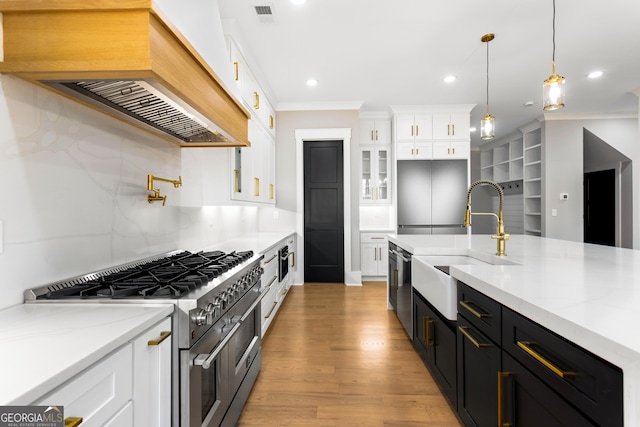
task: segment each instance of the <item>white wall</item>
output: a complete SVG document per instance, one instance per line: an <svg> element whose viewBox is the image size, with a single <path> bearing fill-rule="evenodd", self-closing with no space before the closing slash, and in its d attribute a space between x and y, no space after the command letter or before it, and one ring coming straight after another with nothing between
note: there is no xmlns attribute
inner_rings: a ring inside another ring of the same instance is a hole
<svg viewBox="0 0 640 427"><path fill-rule="evenodd" d="M147 174L174 179L180 175L181 153L180 148L96 111L11 76L0 74L0 219L3 223L3 251L0 256L0 308L21 303L23 290L175 249L197 250L248 232L258 231L258 208L250 207L183 208L176 206L181 189L175 189L170 185L158 185L168 197L166 206L147 203Z"/></svg>
<svg viewBox="0 0 640 427"><path fill-rule="evenodd" d="M583 242L583 130L586 129L632 160L635 165L640 165L640 140L637 117L619 118L603 116L591 117L587 115L580 117L558 114L545 114L544 129L544 161L545 165L544 180L546 188L545 201L546 210L543 214L545 223L546 237ZM633 193L634 241L633 248L640 248L640 215L639 204L640 172L638 167L633 167L633 182L635 186ZM559 197L560 193L569 193L569 200L561 201ZM551 216L552 209L557 209L557 216Z"/></svg>

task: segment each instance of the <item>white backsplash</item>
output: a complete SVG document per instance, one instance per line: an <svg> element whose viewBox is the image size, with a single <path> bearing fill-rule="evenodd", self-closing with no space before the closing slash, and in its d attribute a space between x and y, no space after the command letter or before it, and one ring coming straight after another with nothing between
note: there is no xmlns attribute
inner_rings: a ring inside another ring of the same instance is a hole
<svg viewBox="0 0 640 427"><path fill-rule="evenodd" d="M258 207L222 207L188 208L176 206L179 190L169 184L157 183L162 193L167 195L167 206L147 203L147 174L174 179L180 175L181 148L82 105L14 77L0 74L0 219L3 223L3 251L0 256L0 308L22 303L23 290L178 248L196 250L258 229Z"/></svg>

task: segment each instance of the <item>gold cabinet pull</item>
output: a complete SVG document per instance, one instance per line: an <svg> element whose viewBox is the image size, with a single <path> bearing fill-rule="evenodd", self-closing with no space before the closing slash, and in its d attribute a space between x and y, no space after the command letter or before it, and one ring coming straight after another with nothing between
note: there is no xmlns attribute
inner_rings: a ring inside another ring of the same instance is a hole
<svg viewBox="0 0 640 427"><path fill-rule="evenodd" d="M455 148L450 149L452 150L452 155L455 155Z"/></svg>
<svg viewBox="0 0 640 427"><path fill-rule="evenodd" d="M270 190L270 194L269 199L272 200L274 199L274 184L269 184Z"/></svg>
<svg viewBox="0 0 640 427"><path fill-rule="evenodd" d="M291 255L292 262L291 266L292 268L295 267L295 252L293 252L289 255Z"/></svg>
<svg viewBox="0 0 640 427"><path fill-rule="evenodd" d="M423 316L423 340L426 342L427 346L433 346L434 342L432 340L430 331L433 320L428 316Z"/></svg>
<svg viewBox="0 0 640 427"><path fill-rule="evenodd" d="M65 418L64 423L65 427L76 427L80 425L83 421L83 417L69 417Z"/></svg>
<svg viewBox="0 0 640 427"><path fill-rule="evenodd" d="M371 130L371 139L373 142L374 138L374 130Z"/></svg>
<svg viewBox="0 0 640 427"><path fill-rule="evenodd" d="M235 178L234 176L235 182L234 192L236 193L240 192L239 187L239 171L240 170L236 169L234 171Z"/></svg>
<svg viewBox="0 0 640 427"><path fill-rule="evenodd" d="M448 155L452 154L451 153L451 149L449 147L448 149Z"/></svg>
<svg viewBox="0 0 640 427"><path fill-rule="evenodd" d="M455 124L452 124L451 127L452 127L452 131L451 135L454 136L455 134Z"/></svg>
<svg viewBox="0 0 640 427"><path fill-rule="evenodd" d="M491 317L491 315L487 313L482 313L470 306L471 302L467 301L460 301L460 305L462 306L470 312L475 316L481 319Z"/></svg>
<svg viewBox="0 0 640 427"><path fill-rule="evenodd" d="M418 125L414 126L416 127L416 136L419 136L419 127Z"/></svg>
<svg viewBox="0 0 640 427"><path fill-rule="evenodd" d="M450 135L451 135L450 130L451 125L449 123L447 126L448 129L447 134Z"/></svg>
<svg viewBox="0 0 640 427"><path fill-rule="evenodd" d="M259 197L260 195L260 181L258 177L254 177L255 189L255 197Z"/></svg>
<svg viewBox="0 0 640 427"><path fill-rule="evenodd" d="M277 303L278 302L274 302L272 307L268 314L265 317L265 319L268 319L271 315L276 307Z"/></svg>
<svg viewBox="0 0 640 427"><path fill-rule="evenodd" d="M235 75L235 81L238 81L239 79L239 63L238 61L234 61Z"/></svg>
<svg viewBox="0 0 640 427"><path fill-rule="evenodd" d="M473 343L476 348L483 348L490 347L490 344L486 343L482 343L477 340L477 339L470 334L469 329L472 329L471 328L464 326L459 326L458 328L463 335L472 343Z"/></svg>
<svg viewBox="0 0 640 427"><path fill-rule="evenodd" d="M398 288L398 270L396 269L394 269L394 290L397 290Z"/></svg>
<svg viewBox="0 0 640 427"><path fill-rule="evenodd" d="M420 154L419 153L419 149L417 147L416 149L416 155Z"/></svg>
<svg viewBox="0 0 640 427"><path fill-rule="evenodd" d="M576 376L575 372L564 371L535 351L531 346L534 343L521 341L517 341L517 346L523 350L532 357L561 378L572 378Z"/></svg>
<svg viewBox="0 0 640 427"><path fill-rule="evenodd" d="M414 127L412 124L411 129L411 135L413 138L414 134Z"/></svg>
<svg viewBox="0 0 640 427"><path fill-rule="evenodd" d="M378 132L376 129L375 134L375 139L377 142L378 138Z"/></svg>
<svg viewBox="0 0 640 427"><path fill-rule="evenodd" d="M255 97L254 103L254 107L255 109L259 109L260 107L260 97L258 92L254 92L254 99Z"/></svg>
<svg viewBox="0 0 640 427"><path fill-rule="evenodd" d="M269 117L269 128L272 129L274 128L274 118L271 114Z"/></svg>
<svg viewBox="0 0 640 427"><path fill-rule="evenodd" d="M154 340L149 340L148 342L148 346L157 346L159 345L170 336L171 336L171 332L169 331L161 331L160 333L160 337Z"/></svg>
<svg viewBox="0 0 640 427"><path fill-rule="evenodd" d="M412 157L414 154L414 150L412 147L411 152Z"/></svg>
<svg viewBox="0 0 640 427"><path fill-rule="evenodd" d="M510 372L498 372L497 391L497 398L498 402L497 409L497 417L498 421L497 423L499 427L508 427L513 424L504 422L504 407L503 403L504 397L503 383L504 379L510 376Z"/></svg>
<svg viewBox="0 0 640 427"><path fill-rule="evenodd" d="M265 265L269 263L278 256L276 255L278 254L274 254L270 259L264 262L264 266Z"/></svg>

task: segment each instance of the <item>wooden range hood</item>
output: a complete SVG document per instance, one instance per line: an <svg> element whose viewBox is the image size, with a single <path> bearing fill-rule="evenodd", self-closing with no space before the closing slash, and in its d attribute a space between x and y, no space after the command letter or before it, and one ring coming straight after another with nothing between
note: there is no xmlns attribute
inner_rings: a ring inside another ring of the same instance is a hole
<svg viewBox="0 0 640 427"><path fill-rule="evenodd" d="M3 49L4 61L0 63L0 73L8 73L37 84L123 120L183 147L215 147L248 146L248 121L250 114L226 88L223 82L187 41L155 8L152 0L0 0L4 40Z"/></svg>

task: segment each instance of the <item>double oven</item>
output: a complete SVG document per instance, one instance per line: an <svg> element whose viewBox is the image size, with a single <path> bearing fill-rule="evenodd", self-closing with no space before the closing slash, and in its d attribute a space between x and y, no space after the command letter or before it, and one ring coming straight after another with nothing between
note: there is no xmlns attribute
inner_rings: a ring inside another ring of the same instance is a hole
<svg viewBox="0 0 640 427"><path fill-rule="evenodd" d="M260 286L263 271L259 264L263 255L254 255L252 251L224 253L220 251L202 252L175 251L25 291L25 302L37 303L72 302L137 303L172 303L175 307L172 322L173 335L172 346L172 426L177 427L201 427L234 426L239 418L245 402L261 368L261 300L264 296Z"/></svg>

